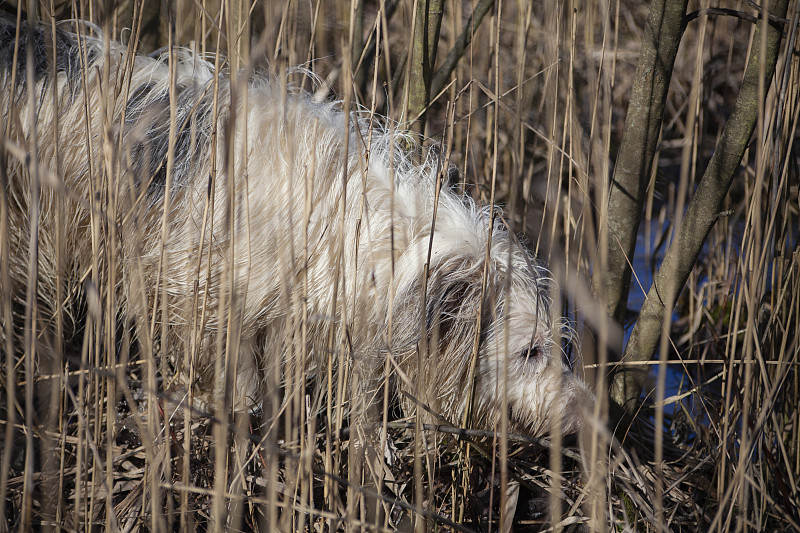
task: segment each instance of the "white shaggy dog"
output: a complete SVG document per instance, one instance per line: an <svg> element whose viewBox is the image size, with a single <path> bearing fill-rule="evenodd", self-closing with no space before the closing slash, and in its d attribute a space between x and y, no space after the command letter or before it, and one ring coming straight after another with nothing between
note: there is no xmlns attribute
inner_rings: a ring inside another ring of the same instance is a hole
<svg viewBox="0 0 800 533"><path fill-rule="evenodd" d="M19 332L24 315L32 230L38 236L36 290L38 330L53 338L53 318L60 307L68 312L90 289L120 317L134 317L139 341L177 370L170 391L190 381L197 405L226 390L228 407L251 408L260 403L266 368L304 368L306 375L324 376L332 368L357 367L358 391L375 391L388 378L406 410L416 409L415 400L459 426L469 412L469 425L490 429L499 426L506 386L510 429L536 435L545 434L556 420L567 433L579 429L581 408L592 396L561 359L562 327L549 316L547 273L492 216L492 206L482 207L444 186L437 192L437 169L432 161L418 166L398 147L397 133L345 114L337 103L315 103L308 94L287 88L277 80L258 78L240 82L238 90L203 60L184 52L177 55L172 76L168 60L129 54L123 45L59 30L54 43L48 27L20 26L0 17L0 102L5 129L3 182L7 212L10 284L0 287L0 302L11 297L16 319L1 330Z"/></svg>

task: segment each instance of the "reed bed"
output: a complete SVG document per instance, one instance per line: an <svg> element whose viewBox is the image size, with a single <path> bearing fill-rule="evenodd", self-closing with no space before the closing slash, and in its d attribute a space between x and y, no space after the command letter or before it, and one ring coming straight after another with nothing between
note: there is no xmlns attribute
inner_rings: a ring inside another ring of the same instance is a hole
<svg viewBox="0 0 800 533"><path fill-rule="evenodd" d="M781 36L774 76L759 95L756 126L721 210L687 279L667 307L656 357L628 364L640 371L642 392L628 412L615 407L608 395L627 339L667 249L676 242L685 214L732 113L744 79L756 24L768 6L749 2L690 2L671 74L639 225L630 221L637 242L630 293L616 322L608 317L606 302L592 284L592 276L608 276L605 248L620 237L609 232L609 198L650 7L639 2L467 1L442 3L440 28L434 31L437 1L422 26L413 0L250 1L228 0L95 2L42 0L21 5L21 17L49 23L77 18L94 22L100 31L147 54L179 45L202 55L231 76L269 75L420 135L401 148L442 158L452 185L481 202L501 205L505 222L550 269L558 285L553 302L576 328L575 342L563 347L598 395L591 418L578 439L556 435L543 439L443 426L421 426L391 399L373 422L381 441L364 464L349 422L350 390L320 391L299 368L286 368L255 413L174 408L156 339L144 339L126 317L103 316L115 279L102 261L91 293L77 309L64 309L56 320L75 319L78 333L55 343L55 364L41 365L26 345L14 345L12 315L25 316L8 298L0 302L5 344L2 348L0 530L135 531L596 531L800 531L800 337L800 174L797 125L800 114L800 3L771 21ZM413 58L422 28L429 30L424 50L434 65L418 73ZM0 196L0 253L8 257L7 204ZM18 4L2 2L3 10L16 17Z"/></svg>

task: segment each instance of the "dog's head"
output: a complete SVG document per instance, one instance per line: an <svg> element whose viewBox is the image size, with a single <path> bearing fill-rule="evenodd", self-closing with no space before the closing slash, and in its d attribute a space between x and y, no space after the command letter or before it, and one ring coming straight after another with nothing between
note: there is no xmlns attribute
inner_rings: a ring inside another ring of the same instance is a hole
<svg viewBox="0 0 800 533"><path fill-rule="evenodd" d="M552 317L549 297L551 282L546 272L499 223L489 231L490 212L467 208L471 221L448 224L446 211L438 217L446 222L437 225L423 275L411 276L413 269L400 262L394 324L395 338L407 347L417 341L417 350L405 350L400 387L412 395L428 409L459 426L468 412L471 426L484 429L500 429L501 415L508 414L510 431L540 436L557 426L565 433L575 433L581 426L583 414L592 397L587 387L572 371L563 353L562 340L571 334L566 321ZM420 407L405 399L404 406L412 408Z"/></svg>

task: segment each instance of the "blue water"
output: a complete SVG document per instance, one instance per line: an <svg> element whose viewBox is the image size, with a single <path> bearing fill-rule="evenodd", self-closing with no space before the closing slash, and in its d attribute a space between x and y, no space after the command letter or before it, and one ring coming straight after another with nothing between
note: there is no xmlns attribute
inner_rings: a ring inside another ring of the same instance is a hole
<svg viewBox="0 0 800 533"><path fill-rule="evenodd" d="M628 309L638 312L644 303L646 295L652 285L654 274L662 262L668 243L668 232L672 229L666 219L663 224L656 220L644 221L638 235L635 254L632 262L633 272L628 302ZM691 381L685 373L682 365L676 363L675 359L667 357L672 361L666 367L666 384L665 399L678 394L691 387ZM633 322L624 329L624 343L627 344L633 329ZM650 376L655 385L658 376L659 366L653 365L650 370ZM664 406L664 412L671 416L678 406L677 402ZM672 318L673 322L678 319L678 314L673 309ZM684 405L693 403L691 397L687 397L684 401ZM650 392L645 390L643 394L643 398Z"/></svg>

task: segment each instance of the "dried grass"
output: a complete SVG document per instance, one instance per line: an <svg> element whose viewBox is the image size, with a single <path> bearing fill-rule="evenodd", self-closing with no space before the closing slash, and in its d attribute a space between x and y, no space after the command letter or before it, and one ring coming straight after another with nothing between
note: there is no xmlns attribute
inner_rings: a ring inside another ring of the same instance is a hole
<svg viewBox="0 0 800 533"><path fill-rule="evenodd" d="M218 418L199 412L168 417L157 370L122 327L114 333L87 321L81 337L61 345L63 365L33 377L30 359L3 346L2 451L0 529L163 531L221 529L270 531L401 530L504 531L769 531L800 530L800 375L798 371L800 311L800 177L797 124L800 113L800 48L797 37L798 3L792 4L784 28L784 50L756 132L728 200L673 315L667 364L652 363L652 378L669 369L667 392L652 391L635 417L609 429L607 403L598 401L595 425L584 434L584 469L571 442L537 443L488 435L414 430L395 411L384 435L383 471L377 474L388 515L383 528L361 523L357 502L373 503L377 484L353 475L352 442L341 412L301 385L283 398L278 390L267 401L284 415ZM600 212L621 131L647 8L636 2L575 4L499 1L478 29L449 83L427 111L426 146L440 150L459 171L458 184L477 199L504 204L507 223L549 264L564 292L556 299L581 328L603 329L605 310L589 297L588 279L597 262L598 243L607 238ZM303 75L294 80L324 98L351 98L389 119L410 125L406 109L408 82L402 70L412 34L413 2L315 2L258 2L247 18L244 1L178 2L173 42L228 59L227 66L275 73L300 64L323 81L314 88ZM680 212L708 160L738 92L753 25L742 18L707 11L688 24L675 67L641 237L632 293L644 292ZM124 2L106 14L97 2L36 2L38 18L91 18L114 38L137 36L145 53L167 45L169 28L162 1ZM446 3L439 43L440 62L463 30L471 2ZM220 3L239 21L248 21L253 42L230 42L232 23L218 27ZM585 353L585 372L600 385L608 367ZM7 252L5 206L0 202L0 251ZM718 6L759 15L748 3L721 2ZM111 333L119 342L116 353L101 347ZM417 438L436 444L422 454ZM375 50L382 51L377 62L360 50ZM135 17L142 16L141 30L129 31ZM350 32L354 18L363 33Z"/></svg>

